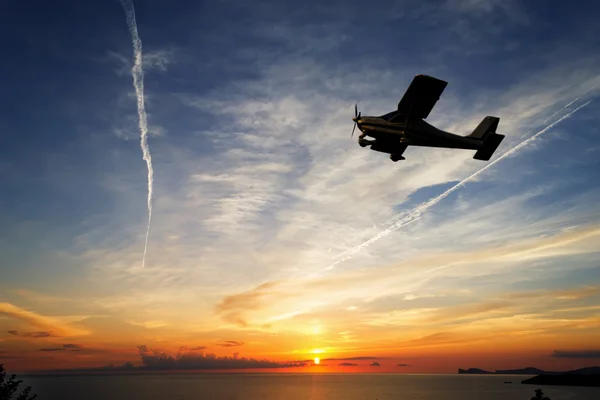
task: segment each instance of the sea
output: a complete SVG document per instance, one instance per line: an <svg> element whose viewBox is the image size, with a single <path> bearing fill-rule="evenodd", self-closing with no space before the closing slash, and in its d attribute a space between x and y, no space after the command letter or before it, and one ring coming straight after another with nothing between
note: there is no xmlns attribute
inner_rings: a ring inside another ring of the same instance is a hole
<svg viewBox="0 0 600 400"><path fill-rule="evenodd" d="M550 400L600 400L600 388L528 385L519 383L531 376L491 375L438 375L416 374L259 374L202 374L67 376L20 376L26 385L30 385L38 396L36 400L115 400L119 399L136 400L347 400L528 400L535 396L534 390L540 387Z"/></svg>

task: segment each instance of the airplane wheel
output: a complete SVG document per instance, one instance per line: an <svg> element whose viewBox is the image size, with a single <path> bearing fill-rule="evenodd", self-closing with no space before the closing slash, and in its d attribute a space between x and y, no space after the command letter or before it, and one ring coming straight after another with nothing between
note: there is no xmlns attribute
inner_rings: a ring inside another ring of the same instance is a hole
<svg viewBox="0 0 600 400"><path fill-rule="evenodd" d="M395 162L399 161L399 158L395 157L397 156L391 155L390 156L390 161L391 159L394 163Z"/></svg>
<svg viewBox="0 0 600 400"><path fill-rule="evenodd" d="M364 148L365 147L369 144L363 143L359 143L360 146Z"/></svg>

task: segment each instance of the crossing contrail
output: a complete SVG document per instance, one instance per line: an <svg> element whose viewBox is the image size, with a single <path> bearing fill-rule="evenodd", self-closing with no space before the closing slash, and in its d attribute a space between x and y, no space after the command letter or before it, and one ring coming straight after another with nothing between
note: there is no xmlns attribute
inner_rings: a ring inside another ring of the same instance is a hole
<svg viewBox="0 0 600 400"><path fill-rule="evenodd" d="M360 250L381 239L393 232L420 219L426 211L479 175L503 159L512 155L558 124L589 104L592 100L589 101L576 108L545 127L527 139L518 144L504 153L498 158L472 174L436 197L420 204L415 209L404 216L389 227L368 240L333 257L333 259L345 256L345 257L328 266L325 270L329 270L334 268L338 264L349 259ZM585 93L569 103L544 121L546 122L561 111L568 107L585 95ZM590 89L586 94L590 92Z"/></svg>
<svg viewBox="0 0 600 400"><path fill-rule="evenodd" d="M137 108L139 120L139 128L141 136L141 146L143 157L147 164L148 174L148 197L147 201L148 213L148 221L142 263L143 268L145 263L152 212L153 182L153 172L152 161L147 139L148 133L147 122L147 118L144 101L144 89L142 59L142 43L138 34L134 6L132 0L120 0L126 15L127 22L133 45L134 63L131 70L133 79L133 84L135 89L137 101Z"/></svg>

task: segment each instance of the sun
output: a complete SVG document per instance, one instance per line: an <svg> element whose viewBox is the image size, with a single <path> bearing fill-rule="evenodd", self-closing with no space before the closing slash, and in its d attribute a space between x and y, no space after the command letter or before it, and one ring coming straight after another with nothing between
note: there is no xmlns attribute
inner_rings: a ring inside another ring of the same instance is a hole
<svg viewBox="0 0 600 400"><path fill-rule="evenodd" d="M320 363L320 359L319 357L315 357L314 360L314 364L318 365Z"/></svg>

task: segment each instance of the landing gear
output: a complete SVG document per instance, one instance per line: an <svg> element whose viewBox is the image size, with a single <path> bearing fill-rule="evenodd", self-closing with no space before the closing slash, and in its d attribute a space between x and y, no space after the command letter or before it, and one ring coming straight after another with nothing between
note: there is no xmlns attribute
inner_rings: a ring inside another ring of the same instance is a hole
<svg viewBox="0 0 600 400"><path fill-rule="evenodd" d="M394 162L396 162L400 160L404 160L406 158L401 155L397 154L391 154L389 158Z"/></svg>
<svg viewBox="0 0 600 400"><path fill-rule="evenodd" d="M371 145L373 145L375 142L375 140L359 139L358 142L360 146L364 148L365 147Z"/></svg>

